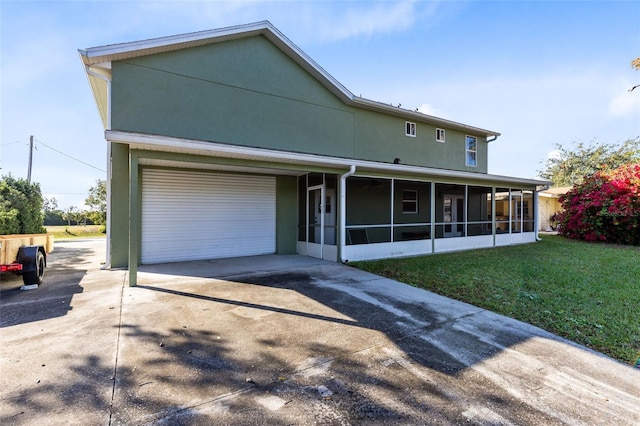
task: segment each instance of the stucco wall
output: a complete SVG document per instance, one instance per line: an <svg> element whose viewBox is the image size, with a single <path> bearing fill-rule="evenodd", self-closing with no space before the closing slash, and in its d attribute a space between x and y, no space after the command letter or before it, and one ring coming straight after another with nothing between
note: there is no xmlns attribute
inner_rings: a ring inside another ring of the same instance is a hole
<svg viewBox="0 0 640 426"><path fill-rule="evenodd" d="M111 143L111 175L110 220L109 227L110 235L111 267L116 268L126 267L128 265L129 247L129 146L123 144Z"/></svg>
<svg viewBox="0 0 640 426"><path fill-rule="evenodd" d="M257 36L218 44L112 62L112 129L298 152L392 163L396 157L404 164L483 173L487 173L487 143L484 137L474 134L478 139L478 167L465 166L465 133L446 128L446 143L436 142L436 126L417 122L417 137L405 136L405 118L347 106L318 81L262 36Z"/></svg>
<svg viewBox="0 0 640 426"><path fill-rule="evenodd" d="M544 231L551 230L551 217L554 213L559 212L563 209L557 197L544 197L539 197L540 217L539 230Z"/></svg>
<svg viewBox="0 0 640 426"><path fill-rule="evenodd" d="M283 255L296 253L297 239L297 178L294 176L277 176L276 186L276 253Z"/></svg>

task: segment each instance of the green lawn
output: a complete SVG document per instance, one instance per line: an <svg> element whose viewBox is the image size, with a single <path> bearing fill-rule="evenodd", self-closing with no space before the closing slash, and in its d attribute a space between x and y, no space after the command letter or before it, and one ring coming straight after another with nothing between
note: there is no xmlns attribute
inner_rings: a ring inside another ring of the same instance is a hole
<svg viewBox="0 0 640 426"><path fill-rule="evenodd" d="M74 225L70 226L45 226L47 233L50 233L54 235L54 240L56 241L69 239L86 238L104 237L107 235L101 231L105 230L103 225Z"/></svg>
<svg viewBox="0 0 640 426"><path fill-rule="evenodd" d="M640 248L587 243L569 240L562 237L544 235L541 243L409 258L352 263L356 267L478 306L532 324L569 339L602 352L626 363L633 364L640 355Z"/></svg>

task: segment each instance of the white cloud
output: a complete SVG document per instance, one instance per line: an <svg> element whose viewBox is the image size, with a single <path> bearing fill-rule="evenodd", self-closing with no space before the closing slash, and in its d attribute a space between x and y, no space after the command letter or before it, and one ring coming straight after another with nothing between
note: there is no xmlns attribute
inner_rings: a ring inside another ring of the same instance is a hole
<svg viewBox="0 0 640 426"><path fill-rule="evenodd" d="M623 117L633 115L637 116L640 120L640 93L624 91L614 96L610 101L608 107L608 113L613 117Z"/></svg>
<svg viewBox="0 0 640 426"><path fill-rule="evenodd" d="M637 88L634 92L629 92L630 88L639 83L629 71L627 74L620 74L609 76L608 81L603 81L603 83L607 83L606 87L609 97L607 105L607 112L610 118L614 119L635 118L640 120L640 95Z"/></svg>
<svg viewBox="0 0 640 426"><path fill-rule="evenodd" d="M162 35L176 31L194 31L194 24L201 29L208 29L265 20L269 20L287 34L287 36L299 43L329 42L364 36L368 37L377 34L394 33L404 31L412 27L418 19L422 20L434 14L439 2L419 2L414 0L376 2L358 1L328 2L253 1L169 2L140 2L138 7L145 15L145 22L137 23L146 26L155 21L162 21ZM180 22L189 22L190 29L182 29ZM171 20L167 21L166 16L172 16Z"/></svg>
<svg viewBox="0 0 640 426"><path fill-rule="evenodd" d="M326 16L324 20L318 22L319 36L326 40L341 40L361 36L369 36L379 33L390 33L403 31L411 27L415 23L416 13L414 1L404 1L402 2L358 2L350 3L346 10L332 9L330 16Z"/></svg>
<svg viewBox="0 0 640 426"><path fill-rule="evenodd" d="M422 104L417 108L418 112L428 115L444 118L446 115L444 112L430 104L425 103L423 104Z"/></svg>
<svg viewBox="0 0 640 426"><path fill-rule="evenodd" d="M557 160L561 158L561 154L560 150L555 149L557 150L552 150L547 153L547 160Z"/></svg>

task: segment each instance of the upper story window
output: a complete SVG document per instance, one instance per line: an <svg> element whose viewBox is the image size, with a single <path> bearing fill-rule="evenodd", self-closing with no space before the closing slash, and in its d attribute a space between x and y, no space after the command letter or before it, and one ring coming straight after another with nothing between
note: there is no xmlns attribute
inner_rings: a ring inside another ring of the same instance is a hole
<svg viewBox="0 0 640 426"><path fill-rule="evenodd" d="M446 130L437 128L436 131L436 141L444 143L445 141L445 131Z"/></svg>
<svg viewBox="0 0 640 426"><path fill-rule="evenodd" d="M410 122L406 122L405 125L405 135L408 136L412 137L416 137L416 123Z"/></svg>
<svg viewBox="0 0 640 426"><path fill-rule="evenodd" d="M472 136L466 135L466 165L472 167L477 167L477 138Z"/></svg>
<svg viewBox="0 0 640 426"><path fill-rule="evenodd" d="M402 210L403 214L413 214L418 213L418 194L416 190L402 190Z"/></svg>

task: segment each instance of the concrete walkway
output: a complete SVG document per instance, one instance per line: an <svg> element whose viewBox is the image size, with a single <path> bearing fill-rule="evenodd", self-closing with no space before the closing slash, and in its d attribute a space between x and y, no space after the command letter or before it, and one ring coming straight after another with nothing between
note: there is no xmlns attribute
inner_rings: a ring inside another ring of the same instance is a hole
<svg viewBox="0 0 640 426"><path fill-rule="evenodd" d="M301 424L640 424L640 371L536 328L481 309L345 266L299 256L270 256L140 267L137 288L126 287L126 271L100 271L105 241L57 243L46 285L28 293L15 290L20 281L3 280L0 304L0 376L2 381L0 425L37 425L44 424Z"/></svg>

